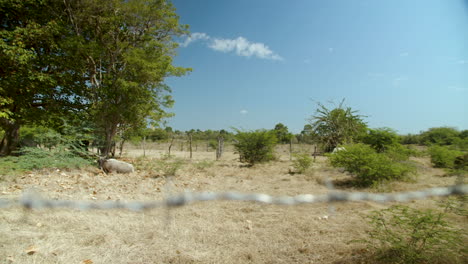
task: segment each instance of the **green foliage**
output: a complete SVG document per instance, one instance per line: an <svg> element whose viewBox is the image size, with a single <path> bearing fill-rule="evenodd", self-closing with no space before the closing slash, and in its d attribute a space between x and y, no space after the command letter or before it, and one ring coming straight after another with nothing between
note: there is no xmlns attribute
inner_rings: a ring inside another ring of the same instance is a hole
<svg viewBox="0 0 468 264"><path fill-rule="evenodd" d="M450 149L450 148L446 146L442 146L434 145L429 148L429 152L431 159L431 161L434 166L434 167L441 168L454 168L455 166L455 162L456 158L463 155L463 152L456 150Z"/></svg>
<svg viewBox="0 0 468 264"><path fill-rule="evenodd" d="M32 170L48 168L69 169L81 168L84 167L89 166L95 161L87 159L75 154L67 148L61 145L51 150L46 150L41 148L31 147L25 147L21 149L18 156L9 156L0 158L0 162L3 166L0 166L0 175L17 174Z"/></svg>
<svg viewBox="0 0 468 264"><path fill-rule="evenodd" d="M363 116L356 114L358 112L348 107L344 108L343 104L344 99L337 108L331 109L331 110L319 103L319 107L316 111L316 114L309 119L315 136L326 152L329 152L339 145L344 144L351 143L364 134L366 130L366 125L362 119Z"/></svg>
<svg viewBox="0 0 468 264"><path fill-rule="evenodd" d="M270 131L264 130L258 130L245 132L240 130L236 129L237 134L234 136L237 141L234 145L235 149L240 155L240 161L248 163L252 165L257 163L266 162L274 159L274 148L277 142L276 136Z"/></svg>
<svg viewBox="0 0 468 264"><path fill-rule="evenodd" d="M300 134L296 135L297 140L301 143L312 144L314 140L314 134L312 125L308 124L306 124Z"/></svg>
<svg viewBox="0 0 468 264"><path fill-rule="evenodd" d="M406 180L410 174L415 172L415 167L406 162L400 162L394 161L384 153L378 153L371 147L361 143L344 146L345 150L334 153L329 155L329 159L332 166L337 167L342 167L347 171L354 175L356 180L356 184L360 186L367 186L376 185L383 182L395 180Z"/></svg>
<svg viewBox="0 0 468 264"><path fill-rule="evenodd" d="M455 228L445 220L445 214L435 212L431 210L419 210L404 206L393 206L389 208L373 212L365 218L373 228L368 233L370 238L364 241L368 247L375 250L377 259L385 263L403 263L407 264L426 263L463 263L463 259L467 257L467 251L463 239L465 232Z"/></svg>
<svg viewBox="0 0 468 264"><path fill-rule="evenodd" d="M285 144L289 143L293 136L288 130L287 126L281 123L277 123L279 124L276 124L274 129L273 130L274 133L278 141L278 143L281 143Z"/></svg>
<svg viewBox="0 0 468 264"><path fill-rule="evenodd" d="M376 129L369 129L368 133L364 136L363 141L363 143L368 144L372 147L378 152L383 152L387 150L390 146L394 146L398 144L399 138L396 132L393 130L389 128L380 128Z"/></svg>
<svg viewBox="0 0 468 264"><path fill-rule="evenodd" d="M20 141L22 145L27 146L36 146L43 147L51 149L51 148L61 144L65 144L65 140L61 134L50 128L42 126L23 126L20 132Z"/></svg>
<svg viewBox="0 0 468 264"><path fill-rule="evenodd" d="M297 154L299 153L295 153L294 155L293 153L294 158L293 162L293 166L296 172L300 173L304 173L306 170L310 168L313 162L313 161L309 154L303 153Z"/></svg>
<svg viewBox="0 0 468 264"><path fill-rule="evenodd" d="M418 151L402 145L397 143L397 144L392 145L387 147L385 151L383 154L390 158L393 161L401 162L406 161L408 160L410 156L419 156L421 155Z"/></svg>
<svg viewBox="0 0 468 264"><path fill-rule="evenodd" d="M420 135L408 134L406 135L404 135L400 136L400 143L403 144L407 145L412 144L420 144L421 140L420 137Z"/></svg>
<svg viewBox="0 0 468 264"><path fill-rule="evenodd" d="M424 132L420 134L421 139L421 143L427 145L437 144L438 145L452 145L459 136L460 132L457 129L449 127L437 127L435 128L431 128L427 131Z"/></svg>

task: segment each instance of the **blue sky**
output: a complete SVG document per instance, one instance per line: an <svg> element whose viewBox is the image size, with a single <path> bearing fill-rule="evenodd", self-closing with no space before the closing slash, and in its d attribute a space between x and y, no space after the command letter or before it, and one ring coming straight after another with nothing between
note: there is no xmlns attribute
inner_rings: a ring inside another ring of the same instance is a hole
<svg viewBox="0 0 468 264"><path fill-rule="evenodd" d="M468 1L456 0L399 0L385 1L363 0L296 0L292 1L270 0L238 0L234 1L212 0L173 0L182 23L190 25L191 36L179 39L180 43L174 63L179 66L190 67L194 69L188 76L166 79L173 90L175 117L170 119L168 125L178 130L201 129L228 129L232 127L247 129L273 128L277 123L284 123L293 133L299 133L314 113L318 102L334 107L328 101L338 103L345 97L345 104L362 113L371 128L390 127L401 133L418 133L431 127L446 126L468 129Z"/></svg>

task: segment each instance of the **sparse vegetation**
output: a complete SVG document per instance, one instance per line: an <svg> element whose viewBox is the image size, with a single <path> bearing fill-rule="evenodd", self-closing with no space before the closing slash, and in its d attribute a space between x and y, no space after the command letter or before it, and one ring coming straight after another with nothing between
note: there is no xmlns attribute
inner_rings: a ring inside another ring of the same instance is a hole
<svg viewBox="0 0 468 264"><path fill-rule="evenodd" d="M462 263L468 257L465 245L466 239L466 231L455 228L446 219L446 214L442 212L438 212L431 210L419 210L400 205L377 211L374 211L366 217L373 230L368 231L369 238L365 240L367 246L375 251L375 258L382 263L406 263L410 264L423 263Z"/></svg>
<svg viewBox="0 0 468 264"><path fill-rule="evenodd" d="M303 153L296 153L294 154L293 155L294 159L293 162L293 166L296 172L300 173L304 173L305 171L311 167L313 161L309 154Z"/></svg>

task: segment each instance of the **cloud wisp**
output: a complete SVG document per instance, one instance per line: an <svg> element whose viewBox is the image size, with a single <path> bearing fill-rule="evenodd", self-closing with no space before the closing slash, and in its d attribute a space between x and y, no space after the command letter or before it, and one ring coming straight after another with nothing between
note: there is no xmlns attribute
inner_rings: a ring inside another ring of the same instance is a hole
<svg viewBox="0 0 468 264"><path fill-rule="evenodd" d="M182 47L186 47L193 42L200 40L209 40L210 38L207 34L203 33L194 33L192 34L186 38L184 42L179 44Z"/></svg>
<svg viewBox="0 0 468 264"><path fill-rule="evenodd" d="M243 37L238 37L234 39L229 39L217 38L211 37L205 33L194 33L187 37L183 43L179 43L181 47L186 47L192 43L196 41L203 40L207 41L207 47L213 50L221 52L228 53L232 52L239 56L250 57L256 57L261 59L278 60L283 60L283 58L274 52L266 45L262 43L258 42L251 42Z"/></svg>
<svg viewBox="0 0 468 264"><path fill-rule="evenodd" d="M240 114L244 115L248 114L248 111L244 109L240 111Z"/></svg>

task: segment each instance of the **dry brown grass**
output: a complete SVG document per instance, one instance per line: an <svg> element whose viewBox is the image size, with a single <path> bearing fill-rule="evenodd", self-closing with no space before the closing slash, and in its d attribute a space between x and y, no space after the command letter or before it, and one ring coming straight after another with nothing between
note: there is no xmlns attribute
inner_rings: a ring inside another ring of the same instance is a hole
<svg viewBox="0 0 468 264"><path fill-rule="evenodd" d="M118 210L97 211L45 210L26 212L18 208L0 209L0 263L261 263L354 263L365 262L366 248L348 241L364 238L367 225L362 219L361 214L390 206L370 202L335 204L333 214L328 204L317 204L289 207L240 202L210 202L190 205L168 211L164 209L141 213ZM193 163L214 159L214 152L196 152L192 161L186 159L174 178L173 192L180 192L184 190L260 192L275 195L294 195L302 193L320 194L328 191L323 182L328 178L336 182L346 180L349 176L327 166L325 158L319 157L312 170L304 174L289 174L290 163L288 154L282 149L279 161L250 167L242 167L233 153L226 153L222 160L210 163L204 169ZM26 189L33 186L38 188L49 198L85 200L149 200L162 199L167 195L166 180L163 176L151 174L141 169L131 175L103 174L96 168L80 171L53 171L31 172L14 180L0 182L1 197L17 197ZM441 171L430 167L426 158L417 158L420 174L416 182L396 183L391 186L395 191L401 191L455 184L455 177L440 177ZM156 162L164 150L147 150L147 163ZM437 206L434 200L412 201L412 206L425 208ZM132 149L125 155L131 160L142 154L142 150ZM173 151L179 158L188 158L187 152ZM343 186L339 188L351 191L355 188ZM466 227L466 221L457 224ZM365 188L358 191L373 191Z"/></svg>

